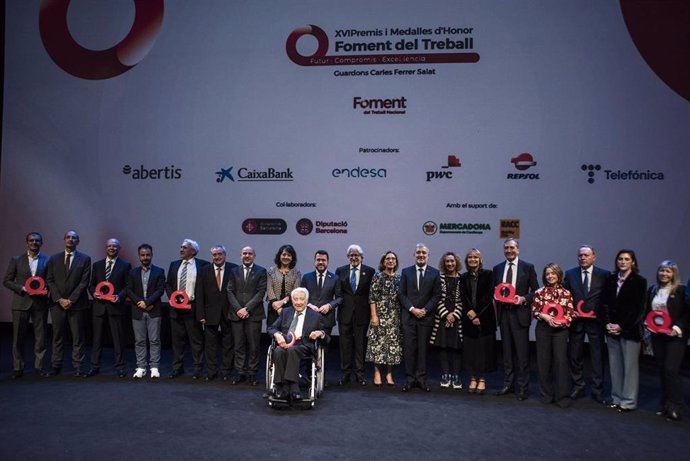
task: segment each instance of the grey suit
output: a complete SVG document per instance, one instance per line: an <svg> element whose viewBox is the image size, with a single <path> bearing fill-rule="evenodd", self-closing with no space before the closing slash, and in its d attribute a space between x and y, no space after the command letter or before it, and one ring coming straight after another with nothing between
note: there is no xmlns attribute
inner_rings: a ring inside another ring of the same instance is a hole
<svg viewBox="0 0 690 461"><path fill-rule="evenodd" d="M28 278L32 277L28 255L25 253L11 258L4 280L4 286L13 291L12 308L13 338L12 346L13 356L13 370L21 372L24 368L23 347L28 329L30 319L33 325L34 341L34 351L35 355L34 366L37 371L42 370L46 349L46 336L48 295L29 295L22 289ZM40 253L37 257L37 267L35 275L46 279L46 269L48 257Z"/></svg>

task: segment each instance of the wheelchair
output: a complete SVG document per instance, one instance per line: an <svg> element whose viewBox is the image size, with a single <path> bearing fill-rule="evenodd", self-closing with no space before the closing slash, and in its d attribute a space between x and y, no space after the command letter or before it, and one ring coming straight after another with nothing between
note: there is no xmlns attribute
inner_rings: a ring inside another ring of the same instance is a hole
<svg viewBox="0 0 690 461"><path fill-rule="evenodd" d="M290 397L279 399L275 396L274 371L274 365L272 361L273 352L276 346L275 340L273 340L267 351L266 364L266 390L265 397L267 398L269 407L286 406L306 406L313 409L317 398L321 397L324 388L325 376L325 357L324 348L320 340L316 340L314 353L313 357L303 359L300 365L299 384L304 397L298 401L293 401Z"/></svg>

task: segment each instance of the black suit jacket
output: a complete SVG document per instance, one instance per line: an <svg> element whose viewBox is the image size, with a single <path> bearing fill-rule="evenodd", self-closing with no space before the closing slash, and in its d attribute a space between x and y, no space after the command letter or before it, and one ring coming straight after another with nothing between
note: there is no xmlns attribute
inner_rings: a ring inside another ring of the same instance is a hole
<svg viewBox="0 0 690 461"><path fill-rule="evenodd" d="M49 297L40 295L31 296L22 290L27 279L32 276L27 253L25 253L11 258L8 267L4 280L4 286L13 291L12 310L20 310L22 311L29 310L33 305L38 309L46 309ZM47 271L47 266L48 256L39 253L37 264L36 276L42 277L45 282Z"/></svg>
<svg viewBox="0 0 690 461"><path fill-rule="evenodd" d="M92 304L93 314L99 316L104 315L107 311L109 315L125 315L127 307L126 300L126 287L128 274L131 270L131 264L119 257L115 261L112 269L109 280L114 286L114 294L118 296L119 301L116 303L95 299L94 294L97 285L101 282L105 280L106 259L101 260L93 264L91 281L89 285L89 293L93 297Z"/></svg>
<svg viewBox="0 0 690 461"><path fill-rule="evenodd" d="M309 303L319 307L330 303L331 309L328 313L324 315L324 326L331 329L336 323L336 310L343 300L342 291L342 287L334 273L328 271L324 272L323 285L319 291L318 284L318 279L316 271L305 274L302 278L301 285L309 291Z"/></svg>
<svg viewBox="0 0 690 461"><path fill-rule="evenodd" d="M141 266L135 268L130 271L127 280L127 294L132 302L132 319L139 320L143 319L142 311L135 305L140 301L144 301L146 305L146 310L151 317L161 317L161 298L164 294L166 285L165 274L163 269L152 264L150 267L150 273L147 286L147 295L144 299L144 293L142 281L142 270Z"/></svg>
<svg viewBox="0 0 690 461"><path fill-rule="evenodd" d="M459 279L460 287L460 293L463 305L463 335L475 338L491 334L495 334L496 328L496 317L493 303L494 281L494 277L492 271L488 270L481 270L477 277L476 304L473 306L471 295L471 278L468 272L461 274ZM480 321L480 327L474 325L467 315L470 310L474 310Z"/></svg>
<svg viewBox="0 0 690 461"><path fill-rule="evenodd" d="M205 320L206 325L220 325L221 318L228 319L230 306L227 294L227 289L228 281L231 276L231 270L238 266L234 263L224 262L223 275L220 290L216 280L216 267L213 263L203 267L200 275L197 279L198 293L196 317L198 321Z"/></svg>
<svg viewBox="0 0 690 461"><path fill-rule="evenodd" d="M89 256L81 252L74 251L69 269L66 273L64 263L65 255L64 251L50 256L47 265L47 273L46 277L49 288L50 296L53 302L56 303L62 298L68 299L73 303L70 309L77 310L89 309L89 301L87 291L90 279L91 271L91 260Z"/></svg>
<svg viewBox="0 0 690 461"><path fill-rule="evenodd" d="M246 281L244 279L244 273L243 264L231 269L227 287L227 295L230 306L229 317L230 321L238 321L240 320L236 313L238 311L244 307L246 307L250 314L249 321L260 321L266 318L266 314L263 301L267 288L267 274L266 269L254 263Z"/></svg>
<svg viewBox="0 0 690 461"><path fill-rule="evenodd" d="M603 324L618 324L621 328L620 337L635 341L642 341L642 323L645 310L647 285L646 279L633 271L626 279L616 295L618 274L611 273L606 283L602 313L603 313Z"/></svg>
<svg viewBox="0 0 690 461"><path fill-rule="evenodd" d="M575 308L580 301L584 300L582 308L582 312L589 312L593 311L597 316L596 320L600 322L602 301L607 279L610 275L610 272L595 266L590 266L590 287L589 292L585 295L584 287L582 281L582 269L579 267L572 268L565 273L563 284L564 288L570 291L573 297L573 304ZM576 315L573 320L577 319Z"/></svg>
<svg viewBox="0 0 690 461"><path fill-rule="evenodd" d="M518 258L516 282L516 295L525 297L526 301L525 305L517 306L496 302L497 310L497 319L500 324L502 311L505 309L517 309L518 321L522 327L529 327L532 318L531 307L533 299L533 294L539 287L536 271L533 265ZM506 261L505 261L493 267L494 279L494 286L503 283L503 277Z"/></svg>
<svg viewBox="0 0 690 461"><path fill-rule="evenodd" d="M361 264L360 271L360 279L355 292L353 292L350 282L350 264L337 268L335 273L341 288L342 300L337 311L337 319L339 323L353 324L360 326L369 324L370 318L369 294L371 283L376 270L371 267Z"/></svg>
<svg viewBox="0 0 690 461"><path fill-rule="evenodd" d="M440 274L438 270L428 265L427 265L421 287L417 290L417 266L413 265L403 269L401 275L400 286L398 296L402 308L401 319L403 323L417 322L421 322L427 325L433 325L435 312L441 292ZM420 319L412 315L409 311L410 307L423 308L426 312L426 316Z"/></svg>
<svg viewBox="0 0 690 461"><path fill-rule="evenodd" d="M194 302L190 302L192 309L190 310L175 309L171 307L170 312L170 318L176 319L180 315L196 315L198 293L199 289L199 277L201 273L201 269L205 266L210 264L209 262L195 257L194 259L196 270L196 276L197 278L194 293ZM171 262L168 273L166 284L166 293L169 299L173 292L178 291L177 280L178 271L182 263L181 259Z"/></svg>
<svg viewBox="0 0 690 461"><path fill-rule="evenodd" d="M687 291L686 286L680 285L669 295L666 306L672 321L672 325L681 328L683 335L683 340L686 340L690 325L690 302ZM659 287L653 284L648 290L645 316L651 309L652 301L656 295Z"/></svg>
<svg viewBox="0 0 690 461"><path fill-rule="evenodd" d="M315 345L315 340L309 339L310 332L320 330L325 330L325 326L323 323L323 316L309 308L304 309L305 316L300 343L308 347L313 350ZM285 337L287 334L295 313L295 309L290 306L282 309L278 319L271 325L267 328L267 332L271 337L277 332L281 332ZM321 340L326 343L330 340L329 336L326 334L325 338Z"/></svg>

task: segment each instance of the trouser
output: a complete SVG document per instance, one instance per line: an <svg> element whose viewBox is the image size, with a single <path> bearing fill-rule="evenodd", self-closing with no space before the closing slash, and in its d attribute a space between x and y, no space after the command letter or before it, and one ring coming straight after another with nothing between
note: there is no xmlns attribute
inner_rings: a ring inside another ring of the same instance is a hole
<svg viewBox="0 0 690 461"><path fill-rule="evenodd" d="M65 310L58 306L51 306L50 311L53 328L53 340L52 344L53 348L51 361L52 363L52 368L62 368L64 349L64 338L67 326L69 327L72 338L72 364L75 370L80 371L84 358L84 320L88 311L82 310Z"/></svg>
<svg viewBox="0 0 690 461"><path fill-rule="evenodd" d="M639 341L628 340L624 338L608 336L607 340L611 381L611 395L613 403L625 409L635 409L637 405L639 386L639 356L641 344Z"/></svg>
<svg viewBox="0 0 690 461"><path fill-rule="evenodd" d="M137 368L145 369L147 364L146 362L147 354L147 334L148 338L150 357L149 364L150 368L159 368L161 345L160 335L161 325L161 317L152 317L146 312L142 312L142 320L133 319L132 324L134 332L135 342L135 351L137 363Z"/></svg>
<svg viewBox="0 0 690 461"><path fill-rule="evenodd" d="M23 351L27 332L29 328L29 320L31 320L33 326L34 344L34 368L37 370L42 370L46 351L46 331L48 311L47 308L37 308L33 306L28 310L12 310L13 334L12 346L13 360L13 370L18 371L23 371L25 365Z"/></svg>

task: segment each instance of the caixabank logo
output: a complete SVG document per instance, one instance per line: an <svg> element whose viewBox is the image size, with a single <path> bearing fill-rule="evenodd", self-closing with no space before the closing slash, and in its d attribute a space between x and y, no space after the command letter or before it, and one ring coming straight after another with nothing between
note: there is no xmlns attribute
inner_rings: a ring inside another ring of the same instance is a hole
<svg viewBox="0 0 690 461"><path fill-rule="evenodd" d="M540 178L538 173L532 171L526 172L532 168L536 167L537 163L531 153L522 153L510 159L510 161L519 173L507 173L507 180L539 180Z"/></svg>
<svg viewBox="0 0 690 461"><path fill-rule="evenodd" d="M236 182L294 182L294 171L290 168L280 169L271 167L260 169L241 167L233 173L234 165L227 168L221 168L215 172L215 181L220 184L227 180L231 183Z"/></svg>
<svg viewBox="0 0 690 461"><path fill-rule="evenodd" d="M56 64L66 72L76 77L91 80L100 80L112 78L130 70L144 58L153 46L162 26L164 11L164 0L134 0L135 11L134 20L128 34L120 42L105 50L94 50L83 47L74 38L70 32L67 18L71 0L42 0L39 10L39 29L42 42L47 53Z"/></svg>
<svg viewBox="0 0 690 461"><path fill-rule="evenodd" d="M178 180L182 178L182 169L173 165L163 167L149 168L141 164L137 167L133 167L127 164L122 167L122 174L129 176L133 180Z"/></svg>
<svg viewBox="0 0 690 461"><path fill-rule="evenodd" d="M588 184L594 184L596 178L598 177L606 181L621 181L625 182L630 181L661 181L665 180L664 172L660 171L632 169L625 170L617 169L605 169L599 164L582 164L580 170L586 174Z"/></svg>
<svg viewBox="0 0 690 461"><path fill-rule="evenodd" d="M481 56L474 50L474 27L388 27L363 30L350 28L336 29L333 49L337 54L329 55L330 43L328 34L316 24L293 29L286 41L286 53L290 60L301 66L368 65L436 64L441 63L477 63ZM305 55L300 52L298 42L303 36L309 36L316 40L316 49L311 55Z"/></svg>

